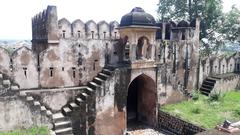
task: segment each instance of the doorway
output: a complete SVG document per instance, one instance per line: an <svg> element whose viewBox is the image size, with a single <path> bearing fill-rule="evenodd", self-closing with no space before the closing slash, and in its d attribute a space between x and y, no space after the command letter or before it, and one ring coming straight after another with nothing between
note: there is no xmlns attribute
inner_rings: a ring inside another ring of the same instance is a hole
<svg viewBox="0 0 240 135"><path fill-rule="evenodd" d="M129 125L133 123L136 124L136 123L140 124L140 123L149 125L153 126L156 121L156 111L157 97L156 86L154 80L150 77L144 74L142 74L134 79L130 84L128 89L127 104L127 125Z"/></svg>

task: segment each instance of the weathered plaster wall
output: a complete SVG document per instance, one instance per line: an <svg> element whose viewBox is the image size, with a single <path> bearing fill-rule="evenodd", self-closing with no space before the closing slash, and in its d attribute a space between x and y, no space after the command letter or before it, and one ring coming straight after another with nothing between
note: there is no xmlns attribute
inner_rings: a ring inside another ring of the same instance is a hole
<svg viewBox="0 0 240 135"><path fill-rule="evenodd" d="M82 89L78 88L80 89L71 89L67 90L63 89L51 89L34 91L28 92L30 94L36 99L46 106L46 107L50 109L54 112L60 111L62 107L68 103L68 102L73 100L75 96L76 96L84 90Z"/></svg>
<svg viewBox="0 0 240 135"><path fill-rule="evenodd" d="M0 72L4 73L8 75L10 75L10 58L9 54L7 50L1 47L0 48Z"/></svg>
<svg viewBox="0 0 240 135"><path fill-rule="evenodd" d="M30 108L29 104L28 104L19 98L15 96L10 97L6 96L5 97L1 96L0 99L0 131L14 130L15 129L22 128L26 128L34 126L48 126L50 129L52 126L49 121L49 119L45 116L40 114L39 109L35 108Z"/></svg>
<svg viewBox="0 0 240 135"><path fill-rule="evenodd" d="M216 75L220 73L219 68L220 70L219 65L219 58L215 57L214 57L210 59L211 71L211 75Z"/></svg>
<svg viewBox="0 0 240 135"><path fill-rule="evenodd" d="M236 74L227 74L229 75L225 76L218 80L216 80L216 82L212 91L212 93L217 92L215 93L223 92L223 93L225 92L234 90L239 88L240 84L240 75Z"/></svg>
<svg viewBox="0 0 240 135"><path fill-rule="evenodd" d="M74 36L76 38L85 38L85 24L79 19L78 19L74 21L71 26L72 26L73 37Z"/></svg>
<svg viewBox="0 0 240 135"><path fill-rule="evenodd" d="M13 72L12 70L13 76L13 77L16 83L19 84L21 90L22 89L33 88L37 88L38 86L38 80L39 82L37 67L37 59L36 57L30 49L26 47L22 47L15 51L12 56L13 68Z"/></svg>
<svg viewBox="0 0 240 135"><path fill-rule="evenodd" d="M227 62L225 57L224 57L220 59L219 64L220 69L219 70L219 74L223 74L227 73L228 68L227 65L228 67Z"/></svg>
<svg viewBox="0 0 240 135"><path fill-rule="evenodd" d="M58 21L59 33L59 37L65 38L69 38L72 36L71 33L72 35L71 30L72 32L71 24L67 19L63 18Z"/></svg>
<svg viewBox="0 0 240 135"><path fill-rule="evenodd" d="M105 63L106 53L106 43L109 47L109 53L112 52L110 47L112 46L111 42L102 40L67 40L61 39L59 46L60 47L52 46L43 53L41 54L40 59L41 70L40 73L40 83L42 87L48 87L71 86L75 86L85 84L89 81L93 79L93 77L97 75L97 73L101 71L102 67L104 67ZM52 78L51 75L51 69L52 71Z"/></svg>
<svg viewBox="0 0 240 135"><path fill-rule="evenodd" d="M227 58L227 65L228 69L227 72L230 73L234 72L235 70L235 61L233 56L231 56Z"/></svg>
<svg viewBox="0 0 240 135"><path fill-rule="evenodd" d="M115 71L114 75L106 82L101 91L97 91L96 104L96 110L97 114L96 115L95 127L96 129L95 133L98 134L103 134L105 135L114 133L116 135L121 135L125 132L126 128L126 102L127 88L129 81L129 76L127 76L128 70L126 69L120 69Z"/></svg>

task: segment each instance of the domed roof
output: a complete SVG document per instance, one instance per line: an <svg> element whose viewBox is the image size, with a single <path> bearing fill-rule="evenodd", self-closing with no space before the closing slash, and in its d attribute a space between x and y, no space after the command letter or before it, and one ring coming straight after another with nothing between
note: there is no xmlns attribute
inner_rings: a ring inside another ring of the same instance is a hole
<svg viewBox="0 0 240 135"><path fill-rule="evenodd" d="M121 18L121 22L120 25L121 27L124 26L136 25L145 26L155 26L155 20L153 16L147 13L140 7L137 7L133 8L131 12L125 15Z"/></svg>

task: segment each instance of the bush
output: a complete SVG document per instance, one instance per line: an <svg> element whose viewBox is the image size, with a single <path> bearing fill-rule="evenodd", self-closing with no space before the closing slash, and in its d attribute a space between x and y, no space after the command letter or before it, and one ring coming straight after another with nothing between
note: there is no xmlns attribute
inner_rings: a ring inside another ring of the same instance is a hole
<svg viewBox="0 0 240 135"><path fill-rule="evenodd" d="M193 108L192 111L192 113L196 114L200 114L201 111L200 108Z"/></svg>
<svg viewBox="0 0 240 135"><path fill-rule="evenodd" d="M192 94L192 100L196 101L197 100L199 99L199 91L198 90L194 90Z"/></svg>
<svg viewBox="0 0 240 135"><path fill-rule="evenodd" d="M238 117L240 117L240 109L236 109L235 111L234 109L234 115Z"/></svg>
<svg viewBox="0 0 240 135"><path fill-rule="evenodd" d="M214 101L218 101L222 100L225 94L221 94L219 91L219 93L215 92L213 94L212 92L209 96L209 101L212 101L210 102Z"/></svg>

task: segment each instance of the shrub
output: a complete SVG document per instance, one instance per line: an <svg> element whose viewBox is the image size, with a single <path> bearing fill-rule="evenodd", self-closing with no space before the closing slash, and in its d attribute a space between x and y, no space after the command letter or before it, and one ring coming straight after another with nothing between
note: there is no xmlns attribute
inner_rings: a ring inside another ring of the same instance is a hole
<svg viewBox="0 0 240 135"><path fill-rule="evenodd" d="M200 108L193 108L192 111L192 113L196 114L200 114L201 111Z"/></svg>
<svg viewBox="0 0 240 135"><path fill-rule="evenodd" d="M234 115L238 117L240 117L240 109L235 109L234 111Z"/></svg>
<svg viewBox="0 0 240 135"><path fill-rule="evenodd" d="M212 101L210 102L214 101L218 101L222 100L225 95L226 94L221 94L221 92L218 93L216 92L212 93L209 95L209 101Z"/></svg>
<svg viewBox="0 0 240 135"><path fill-rule="evenodd" d="M192 100L196 101L197 100L199 99L199 91L198 90L194 90L192 94Z"/></svg>

